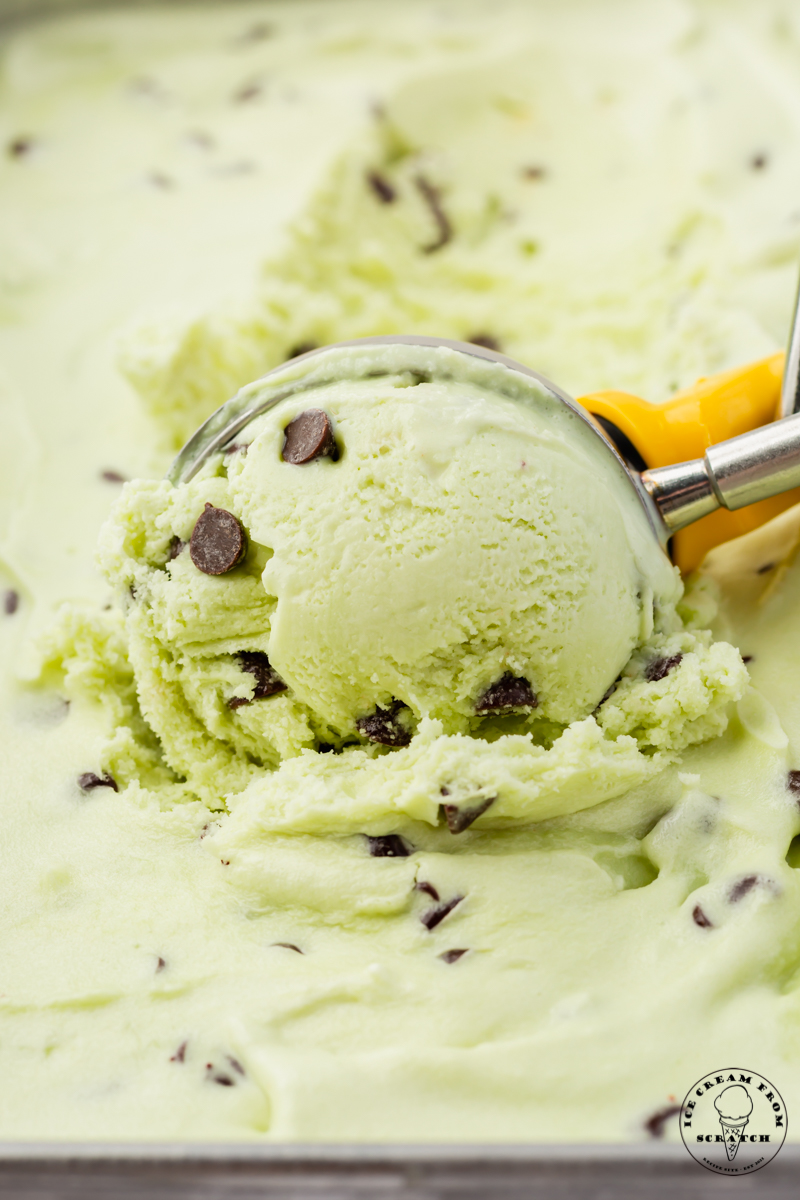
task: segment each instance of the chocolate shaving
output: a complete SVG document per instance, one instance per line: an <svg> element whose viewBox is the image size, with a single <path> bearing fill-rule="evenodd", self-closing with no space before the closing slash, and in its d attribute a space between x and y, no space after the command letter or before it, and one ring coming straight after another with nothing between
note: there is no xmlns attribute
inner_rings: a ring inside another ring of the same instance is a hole
<svg viewBox="0 0 800 1200"><path fill-rule="evenodd" d="M696 905L693 910L692 915L694 921L699 927L709 929L714 927L712 922L708 917L700 906L701 905Z"/></svg>
<svg viewBox="0 0 800 1200"><path fill-rule="evenodd" d="M409 851L402 837L398 835L385 835L381 836L367 836L370 855L374 857L385 857L396 858L409 856Z"/></svg>
<svg viewBox="0 0 800 1200"><path fill-rule="evenodd" d="M287 353L288 361L294 358L318 349L318 344L312 341L305 341L297 344L290 348Z"/></svg>
<svg viewBox="0 0 800 1200"><path fill-rule="evenodd" d="M408 707L403 702L396 700L391 703L389 708L385 709L378 707L373 714L356 720L356 726L360 734L372 742L394 747L405 747L411 742L411 732L398 718L403 711L408 711Z"/></svg>
<svg viewBox="0 0 800 1200"><path fill-rule="evenodd" d="M81 774L78 778L78 784L82 791L87 792L100 787L110 787L115 793L119 790L116 780L107 772L100 776L91 772Z"/></svg>
<svg viewBox="0 0 800 1200"><path fill-rule="evenodd" d="M188 1043L187 1041L183 1041L178 1048L175 1054L170 1057L170 1061L173 1062L184 1063Z"/></svg>
<svg viewBox="0 0 800 1200"><path fill-rule="evenodd" d="M19 593L13 589L9 589L4 592L3 605L5 614L10 616L16 613L19 607L20 599Z"/></svg>
<svg viewBox="0 0 800 1200"><path fill-rule="evenodd" d="M531 181L539 181L546 177L547 173L546 168L540 165L534 164L527 165L522 168L520 173L524 179Z"/></svg>
<svg viewBox="0 0 800 1200"><path fill-rule="evenodd" d="M304 954L304 951L294 944L285 942L276 942L271 944L272 946L291 950L299 954Z"/></svg>
<svg viewBox="0 0 800 1200"><path fill-rule="evenodd" d="M172 561L178 557L186 547L188 544L176 535L171 538L168 552L167 561Z"/></svg>
<svg viewBox="0 0 800 1200"><path fill-rule="evenodd" d="M248 705L256 700L264 699L287 690L287 685L273 669L266 654L260 651L242 651L235 656L240 667L243 671L252 674L256 681L252 697L232 697L227 702L228 707L234 710L240 707Z"/></svg>
<svg viewBox="0 0 800 1200"><path fill-rule="evenodd" d="M7 153L9 157L18 159L27 156L34 148L36 143L31 137L25 136L18 136L10 141L7 146Z"/></svg>
<svg viewBox="0 0 800 1200"><path fill-rule="evenodd" d="M762 170L767 166L768 158L764 152L753 155L750 161L751 169L758 171Z"/></svg>
<svg viewBox="0 0 800 1200"><path fill-rule="evenodd" d="M106 469L101 472L101 478L106 482L118 484L124 483L128 481L127 477L118 471L111 469Z"/></svg>
<svg viewBox="0 0 800 1200"><path fill-rule="evenodd" d="M506 673L480 696L474 709L478 713L501 713L519 709L530 710L537 707L538 699L528 680L523 677L515 677L510 673Z"/></svg>
<svg viewBox="0 0 800 1200"><path fill-rule="evenodd" d="M471 335L466 340L470 343L497 352L501 352L501 344L498 339L488 333L483 333L479 332Z"/></svg>
<svg viewBox="0 0 800 1200"><path fill-rule="evenodd" d="M753 655L742 655L742 662L746 665L753 661Z"/></svg>
<svg viewBox="0 0 800 1200"><path fill-rule="evenodd" d="M465 898L462 896L458 896L453 899L438 905L434 908L429 910L420 918L423 925L430 931L437 927L455 908Z"/></svg>
<svg viewBox="0 0 800 1200"><path fill-rule="evenodd" d="M423 253L430 254L439 250L449 243L453 237L453 229L450 221L442 206L440 190L435 186L423 175L419 174L415 177L414 182L429 209L437 228L437 236L434 241L422 247Z"/></svg>
<svg viewBox="0 0 800 1200"><path fill-rule="evenodd" d="M205 574L217 576L227 573L239 564L247 553L247 539L239 520L230 512L207 503L204 511L197 520L190 538L190 553L194 565Z"/></svg>
<svg viewBox="0 0 800 1200"><path fill-rule="evenodd" d="M456 962L468 952L468 949L464 948L460 948L458 949L451 949L442 953L438 956L444 963L451 964Z"/></svg>
<svg viewBox="0 0 800 1200"><path fill-rule="evenodd" d="M762 565L762 566L756 569L756 574L761 575L768 573L774 569L775 563L771 562Z"/></svg>
<svg viewBox="0 0 800 1200"><path fill-rule="evenodd" d="M257 98L262 94L263 88L261 84L254 82L244 85L235 92L233 96L234 103L246 103Z"/></svg>
<svg viewBox="0 0 800 1200"><path fill-rule="evenodd" d="M249 448L250 443L240 443L236 442L226 446L223 450L223 456L233 456L237 454L246 454Z"/></svg>
<svg viewBox="0 0 800 1200"><path fill-rule="evenodd" d="M226 1055L227 1060L234 1071L242 1076L247 1075L244 1068L237 1058L231 1055Z"/></svg>
<svg viewBox="0 0 800 1200"><path fill-rule="evenodd" d="M658 682L667 676L671 670L679 665L683 658L683 654L679 653L671 656L658 658L649 663L644 672L645 679L649 682Z"/></svg>
<svg viewBox="0 0 800 1200"><path fill-rule="evenodd" d="M160 973L162 971L166 968L166 960L162 956L158 956L156 967L156 973Z"/></svg>
<svg viewBox="0 0 800 1200"><path fill-rule="evenodd" d="M800 770L790 770L787 775L787 779L786 784L787 788L792 794L800 799Z"/></svg>
<svg viewBox="0 0 800 1200"><path fill-rule="evenodd" d="M222 1072L214 1074L214 1068L212 1063L207 1063L206 1069L212 1082L225 1087L230 1087L235 1086L235 1081L228 1075Z"/></svg>
<svg viewBox="0 0 800 1200"><path fill-rule="evenodd" d="M338 458L337 447L333 432L332 423L327 413L317 409L310 409L300 414L286 426L282 458L285 462L296 465L304 465L318 458L325 457Z"/></svg>
<svg viewBox="0 0 800 1200"><path fill-rule="evenodd" d="M437 889L430 883L422 881L417 881L414 885L414 890L418 891L427 895L433 900L438 902L440 898L440 895Z"/></svg>
<svg viewBox="0 0 800 1200"><path fill-rule="evenodd" d="M275 32L275 27L265 22L258 22L252 26L242 34L238 40L243 44L260 42L274 36Z"/></svg>
<svg viewBox="0 0 800 1200"><path fill-rule="evenodd" d="M664 1137L666 1122L674 1116L679 1115L683 1110L683 1106L679 1104L672 1104L656 1112L643 1123L645 1129L653 1139L660 1139Z"/></svg>
<svg viewBox="0 0 800 1200"><path fill-rule="evenodd" d="M618 678L608 687L591 714L594 715L598 712L603 705L615 692L619 682Z"/></svg>
<svg viewBox="0 0 800 1200"><path fill-rule="evenodd" d="M758 875L749 875L740 880L731 888L728 899L732 903L736 903L751 891L760 881Z"/></svg>
<svg viewBox="0 0 800 1200"><path fill-rule="evenodd" d="M157 171L151 171L147 177L148 181L154 186L164 190L171 190L175 185L174 180L163 172Z"/></svg>
<svg viewBox="0 0 800 1200"><path fill-rule="evenodd" d="M495 803L496 797L490 797L476 806L468 808L460 808L456 805L450 804L440 805L440 815L444 817L448 828L451 834L458 834L463 832L468 828Z"/></svg>
<svg viewBox="0 0 800 1200"><path fill-rule="evenodd" d="M383 175L376 170L367 172L366 177L367 182L370 187L379 201L384 204L391 204L397 199L397 192L390 182Z"/></svg>

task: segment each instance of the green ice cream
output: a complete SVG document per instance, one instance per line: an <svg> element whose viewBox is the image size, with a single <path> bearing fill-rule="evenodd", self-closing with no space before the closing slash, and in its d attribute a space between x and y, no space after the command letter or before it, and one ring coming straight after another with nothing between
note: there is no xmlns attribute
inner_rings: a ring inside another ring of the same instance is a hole
<svg viewBox="0 0 800 1200"><path fill-rule="evenodd" d="M188 485L164 482L172 454L216 406L306 345L384 333L420 333L495 344L575 393L616 385L657 400L702 374L769 353L785 342L800 250L797 51L800 17L781 0L588 2L278 0L100 13L19 28L4 44L0 96L4 219L0 228L2 753L0 757L0 1135L7 1138L453 1141L678 1140L677 1103L698 1077L724 1063L743 1062L775 1082L792 1114L800 1105L800 582L798 510L714 553L685 590L650 538L639 506L590 430L553 412L546 395L478 362L393 359L372 379L345 355L339 378L290 396L246 431L247 449L214 457ZM241 524L247 557L220 576L200 570L187 543L208 503ZM328 412L339 454L292 464L282 458L286 426L309 407Z"/></svg>

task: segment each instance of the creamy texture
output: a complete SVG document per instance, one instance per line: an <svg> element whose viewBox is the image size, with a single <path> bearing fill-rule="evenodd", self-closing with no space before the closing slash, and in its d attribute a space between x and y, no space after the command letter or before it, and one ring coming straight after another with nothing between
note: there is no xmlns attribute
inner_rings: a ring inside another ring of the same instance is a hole
<svg viewBox="0 0 800 1200"><path fill-rule="evenodd" d="M7 46L0 107L5 142L3 264L3 570L11 611L0 617L8 674L3 689L2 977L0 981L0 1130L4 1136L540 1140L676 1138L674 1104L700 1074L727 1061L745 1062L775 1082L791 1111L800 1103L800 920L797 777L800 760L797 510L713 556L658 650L681 665L645 689L643 654L596 718L584 715L549 746L514 734L501 743L436 728L443 716L425 716L406 750L317 755L288 712L272 773L260 766L266 733L244 719L290 699L279 695L237 710L222 737L201 722L197 745L222 754L216 772L190 779L174 768L165 706L161 742L144 718L134 683L129 614L118 613L92 563L98 529L118 485L102 472L151 477L123 497L118 524L141 519L136 565L147 576L175 533L188 533L208 486L245 512L255 492L245 455L226 476L214 465L173 504L161 479L172 450L218 402L304 342L399 330L491 339L575 392L615 384L659 399L697 375L774 349L786 334L800 237L790 196L797 193L798 15L772 4L543 5L298 3L86 17L21 32ZM506 797L463 833L451 835L424 788L432 778L466 778L477 754ZM752 687L703 733L726 732L696 747L680 739L727 676L739 695L742 667L702 631L709 627L748 656ZM270 619L257 548L237 577L262 606L222 604L252 622L235 633L258 641ZM194 714L252 686L234 664L192 682ZM208 652L209 589L201 579L188 628L197 660L222 660L233 646ZM396 835L407 856L376 858L366 835ZM302 675L302 644L287 640L286 658ZM329 695L325 717L356 711ZM189 612L179 555L175 595ZM156 421L144 419L123 370ZM543 794L561 807L531 806Z"/></svg>

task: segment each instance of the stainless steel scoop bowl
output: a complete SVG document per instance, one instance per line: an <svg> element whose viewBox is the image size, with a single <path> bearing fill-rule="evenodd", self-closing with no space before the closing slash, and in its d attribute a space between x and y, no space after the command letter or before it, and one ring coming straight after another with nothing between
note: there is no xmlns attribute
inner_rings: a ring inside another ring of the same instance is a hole
<svg viewBox="0 0 800 1200"><path fill-rule="evenodd" d="M188 483L210 457L232 445L248 424L281 401L325 382L325 357L342 348L358 348L362 377L368 376L371 356L377 361L382 347L400 344L426 351L439 347L504 366L509 371L537 381L539 387L587 424L626 476L646 512L655 535L664 549L674 533L720 507L734 510L800 486L800 412L709 448L703 458L638 473L623 461L612 441L587 410L544 376L506 356L477 345L421 336L387 336L361 339L312 350L284 364L239 391L198 429L176 458L166 478L175 484ZM788 355L784 394L796 395L798 355ZM798 341L796 312L792 346Z"/></svg>

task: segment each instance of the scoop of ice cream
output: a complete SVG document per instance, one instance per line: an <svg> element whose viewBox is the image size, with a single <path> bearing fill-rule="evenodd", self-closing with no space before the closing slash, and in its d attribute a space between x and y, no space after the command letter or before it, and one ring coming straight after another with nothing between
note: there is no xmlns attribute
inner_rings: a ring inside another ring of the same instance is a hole
<svg viewBox="0 0 800 1200"><path fill-rule="evenodd" d="M255 764L273 765L307 748L406 747L425 723L426 736L469 736L485 743L516 736L527 752L545 753L571 724L592 719L619 679L623 704L614 718L613 698L599 719L609 720L610 740L635 736L649 697L662 697L650 715L645 751L681 746L701 735L685 730L723 706L737 688L735 651L716 675L728 682L690 696L689 650L709 655L708 645L667 643L683 630L675 609L682 588L621 465L592 427L535 380L499 364L444 348L391 345L339 349L294 365L247 392L283 397L187 484L142 483L130 485L104 535L103 562L126 596L131 652L144 713L160 737L171 766L186 776L224 767L231 789L248 780ZM678 705L665 701L676 678L680 679Z"/></svg>
<svg viewBox="0 0 800 1200"><path fill-rule="evenodd" d="M721 1119L732 1122L737 1122L746 1120L752 1112L753 1102L746 1088L741 1085L733 1085L724 1089L713 1101Z"/></svg>

